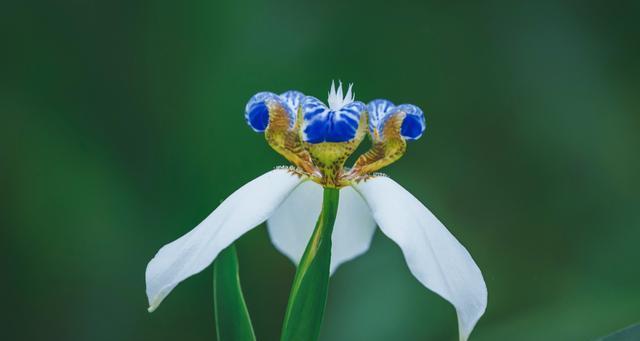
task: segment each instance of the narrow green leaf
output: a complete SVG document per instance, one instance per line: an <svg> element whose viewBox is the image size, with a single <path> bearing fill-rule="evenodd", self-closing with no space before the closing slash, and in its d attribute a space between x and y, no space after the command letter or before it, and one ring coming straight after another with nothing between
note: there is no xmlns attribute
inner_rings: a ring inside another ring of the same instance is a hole
<svg viewBox="0 0 640 341"><path fill-rule="evenodd" d="M635 341L640 340L640 324L636 324L626 328L604 337L599 340L601 341Z"/></svg>
<svg viewBox="0 0 640 341"><path fill-rule="evenodd" d="M219 254L214 264L214 301L216 328L218 341L255 341L256 339L250 318L241 288L239 274L239 269L236 250L233 244Z"/></svg>
<svg viewBox="0 0 640 341"><path fill-rule="evenodd" d="M318 339L322 322L328 290L330 261L331 257L331 236L337 212L339 199L339 189L325 188L323 195L323 207L313 233L302 257L294 279L285 316L281 341L313 341Z"/></svg>

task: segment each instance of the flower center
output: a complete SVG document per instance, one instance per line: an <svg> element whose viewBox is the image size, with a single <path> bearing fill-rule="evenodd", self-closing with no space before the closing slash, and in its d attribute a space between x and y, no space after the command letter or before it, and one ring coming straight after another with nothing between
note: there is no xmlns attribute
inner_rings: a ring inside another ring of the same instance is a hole
<svg viewBox="0 0 640 341"><path fill-rule="evenodd" d="M418 107L407 104L397 106L386 100L374 100L367 105L354 99L351 83L344 94L341 81L336 89L333 81L328 94L328 106L316 98L296 91L289 91L279 95L268 92L261 92L252 97L245 109L245 118L253 130L264 133L267 141L270 146L297 167L297 173L306 176L325 187L340 188L365 179L375 172L399 159L406 152L406 140L418 139L423 133L425 126L424 115ZM352 168L345 168L345 162L361 143L367 133L371 138L371 149L358 157Z"/></svg>

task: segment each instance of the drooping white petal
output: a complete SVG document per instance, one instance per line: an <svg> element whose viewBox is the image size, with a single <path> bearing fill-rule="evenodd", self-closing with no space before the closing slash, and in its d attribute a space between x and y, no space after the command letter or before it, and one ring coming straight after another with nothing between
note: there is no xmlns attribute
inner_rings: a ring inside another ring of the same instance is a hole
<svg viewBox="0 0 640 341"><path fill-rule="evenodd" d="M385 235L400 246L410 271L421 283L453 304L457 312L459 325L460 340L466 340L478 320L485 311L487 302L487 290L481 272L468 252L433 214L417 199L397 183L386 177L376 177L356 185L356 189L366 200L376 221Z"/></svg>
<svg viewBox="0 0 640 341"><path fill-rule="evenodd" d="M322 202L322 187L314 182L309 181L298 186L267 221L268 230L272 241L276 248L288 257L297 265L300 260L315 226L316 221L320 213ZM330 270L332 274L339 265L364 253L369 247L376 226L367 206L361 196L353 188L347 187L340 190L339 206L332 236L332 253Z"/></svg>
<svg viewBox="0 0 640 341"><path fill-rule="evenodd" d="M162 247L146 267L146 287L149 304L149 311L153 311L178 283L191 276L201 271L211 263L221 251L246 232L264 222L303 179L291 174L285 169L275 169L255 179L243 186L228 197L206 218L197 226L189 232L178 239Z"/></svg>

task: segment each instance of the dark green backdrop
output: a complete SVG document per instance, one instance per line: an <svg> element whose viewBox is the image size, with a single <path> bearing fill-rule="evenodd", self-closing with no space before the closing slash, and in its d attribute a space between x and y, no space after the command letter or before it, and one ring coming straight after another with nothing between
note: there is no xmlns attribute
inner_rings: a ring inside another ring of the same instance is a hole
<svg viewBox="0 0 640 341"><path fill-rule="evenodd" d="M640 7L637 1L564 3L555 1L414 2L406 1L208 1L176 2L109 1L60 1L36 2L11 0L0 9L2 39L0 83L1 292L2 298L0 338L4 340L214 340L211 268L181 284L153 315L146 312L144 268L159 247L191 229L236 188L284 161L244 123L243 110L248 97L259 91L296 89L323 99L333 78L353 83L358 100L380 97L421 106L427 114L427 131L422 139L410 144L407 156L385 170L433 210L470 251L484 273L489 291L489 306L471 340L589 340L640 320L640 212L639 191L640 103ZM395 245L378 232L369 253L341 267L332 280L322 340L456 340L457 331L454 308L413 279ZM263 226L245 235L237 245L246 297L260 340L276 340L295 268L271 246Z"/></svg>

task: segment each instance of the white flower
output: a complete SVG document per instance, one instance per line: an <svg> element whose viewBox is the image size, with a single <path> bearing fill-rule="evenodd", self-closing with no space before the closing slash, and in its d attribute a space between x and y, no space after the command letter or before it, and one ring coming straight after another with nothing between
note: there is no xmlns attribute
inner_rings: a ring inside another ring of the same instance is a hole
<svg viewBox="0 0 640 341"><path fill-rule="evenodd" d="M400 247L411 273L425 286L453 304L458 316L460 340L466 340L485 310L487 302L487 291L481 272L468 252L433 214L417 199L392 179L381 175L357 174L352 171L335 175L336 187L341 188L337 216L332 237L331 274L343 263L363 254L369 247L376 226ZM161 248L147 266L146 277L149 311L154 311L176 285L210 265L219 253L245 233L266 221L271 239L275 247L297 264L302 256L321 208L323 179L297 168L280 168L268 172L243 186L227 198L201 223L185 235ZM365 158L355 165L364 169L387 159ZM287 99L279 99L277 95L269 95L269 102L265 104L272 112L274 103L285 103ZM374 140L383 149L385 136L376 132ZM375 126L390 136L393 130L378 125L380 117L376 117ZM297 154L293 159L308 162L307 155ZM412 109L398 114L404 117L413 115ZM417 136L424 130L404 129ZM402 122L400 118L397 123L399 131ZM282 127L294 127L286 123ZM395 113L390 109L388 115Z"/></svg>

